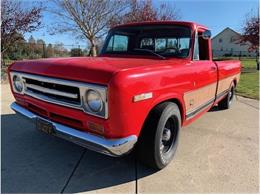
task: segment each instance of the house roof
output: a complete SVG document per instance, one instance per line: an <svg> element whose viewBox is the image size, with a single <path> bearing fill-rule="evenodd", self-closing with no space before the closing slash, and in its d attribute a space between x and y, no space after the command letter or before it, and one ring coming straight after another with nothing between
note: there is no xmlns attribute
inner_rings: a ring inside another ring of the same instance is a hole
<svg viewBox="0 0 260 195"><path fill-rule="evenodd" d="M236 34L240 36L242 35L229 27L227 27L224 29L219 33L212 38L212 40L219 36L219 35L223 33L227 30L230 30Z"/></svg>

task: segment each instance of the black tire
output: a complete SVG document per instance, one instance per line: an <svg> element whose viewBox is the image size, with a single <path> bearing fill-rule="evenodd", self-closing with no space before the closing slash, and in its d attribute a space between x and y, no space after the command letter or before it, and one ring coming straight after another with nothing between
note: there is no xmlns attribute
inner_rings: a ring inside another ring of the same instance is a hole
<svg viewBox="0 0 260 195"><path fill-rule="evenodd" d="M181 126L181 117L180 112L178 107L175 103L169 102L165 102L155 107L151 112L145 122L140 136L137 145L137 151L138 159L144 164L150 167L157 169L161 169L165 167L170 163L173 158L177 148L179 135L179 131Z"/></svg>
<svg viewBox="0 0 260 195"><path fill-rule="evenodd" d="M235 86L233 82L228 93L225 98L218 103L218 108L222 110L227 109L229 109L231 106L235 96Z"/></svg>

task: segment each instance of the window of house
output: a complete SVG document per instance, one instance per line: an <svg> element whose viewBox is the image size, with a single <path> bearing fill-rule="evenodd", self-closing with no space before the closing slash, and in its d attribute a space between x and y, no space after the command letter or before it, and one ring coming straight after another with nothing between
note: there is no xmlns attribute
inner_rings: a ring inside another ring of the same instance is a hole
<svg viewBox="0 0 260 195"><path fill-rule="evenodd" d="M232 36L230 39L230 41L231 43L237 41L239 38L235 36Z"/></svg>
<svg viewBox="0 0 260 195"><path fill-rule="evenodd" d="M219 40L219 43L223 43L221 42L223 41L221 37Z"/></svg>

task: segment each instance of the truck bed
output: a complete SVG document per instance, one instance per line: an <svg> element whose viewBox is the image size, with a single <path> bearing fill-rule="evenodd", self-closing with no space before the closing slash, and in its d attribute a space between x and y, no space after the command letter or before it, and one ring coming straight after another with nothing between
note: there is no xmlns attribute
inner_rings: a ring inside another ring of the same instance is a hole
<svg viewBox="0 0 260 195"><path fill-rule="evenodd" d="M227 90L228 90L227 86L231 84L233 80L235 85L238 83L240 76L241 66L241 62L238 60L222 60L220 61L214 61L218 68L218 83L217 92L217 96L223 93Z"/></svg>

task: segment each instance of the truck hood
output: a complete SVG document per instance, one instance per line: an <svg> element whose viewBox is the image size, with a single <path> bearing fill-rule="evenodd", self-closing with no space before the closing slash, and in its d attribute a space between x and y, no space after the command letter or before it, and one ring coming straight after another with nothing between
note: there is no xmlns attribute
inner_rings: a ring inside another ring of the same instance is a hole
<svg viewBox="0 0 260 195"><path fill-rule="evenodd" d="M78 57L74 58L54 58L35 60L31 60L15 62L10 68L10 71L17 71L32 74L64 79L86 82L104 84L102 85L108 84L113 75L120 71L124 71L124 70L143 67L147 66L158 65L170 65L166 63L168 60L149 59L139 58L122 58L100 57ZM180 63L180 61L183 63L184 60L180 60L177 59L176 62ZM171 64L175 61L175 60L171 60Z"/></svg>

